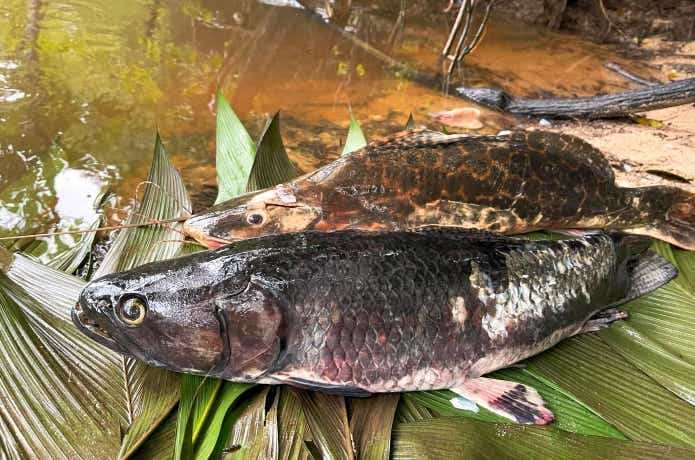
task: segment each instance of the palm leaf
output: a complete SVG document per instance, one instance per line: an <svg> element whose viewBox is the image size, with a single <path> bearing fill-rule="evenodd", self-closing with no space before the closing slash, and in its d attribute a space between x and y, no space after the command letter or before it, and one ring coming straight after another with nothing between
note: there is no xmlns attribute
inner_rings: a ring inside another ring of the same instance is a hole
<svg viewBox="0 0 695 460"><path fill-rule="evenodd" d="M270 121L260 139L253 166L251 170L246 188L249 192L270 187L293 179L296 175L295 169L288 156L283 143L280 131L279 111Z"/></svg>
<svg viewBox="0 0 695 460"><path fill-rule="evenodd" d="M350 120L347 137L345 143L342 153L342 156L358 150L366 146L367 144L365 137L361 129L359 124L355 118L351 110L350 113Z"/></svg>
<svg viewBox="0 0 695 460"><path fill-rule="evenodd" d="M373 396L369 398L355 398L350 401L351 414L350 419L350 428L358 458L365 460L388 460L390 457L391 431L396 409L400 398L399 394L384 394Z"/></svg>
<svg viewBox="0 0 695 460"><path fill-rule="evenodd" d="M563 342L551 351L530 359L528 369L532 375L555 382L564 391L581 401L631 439L691 447L695 447L695 407L688 405L626 361L595 334L584 334Z"/></svg>
<svg viewBox="0 0 695 460"><path fill-rule="evenodd" d="M244 193L254 161L256 151L256 147L252 139L222 94L218 90L217 99L216 156L218 185L219 189L216 204L230 199Z"/></svg>
<svg viewBox="0 0 695 460"><path fill-rule="evenodd" d="M230 437L224 448L230 451L240 446L244 446L223 457L227 460L238 459L265 459L278 457L278 426L277 419L279 396L279 391L274 392L270 408L266 413L267 400L270 395L270 387L267 386L252 398L236 420Z"/></svg>
<svg viewBox="0 0 695 460"><path fill-rule="evenodd" d="M176 436L176 448L174 458L178 459L183 458L193 458L193 447L211 411L221 388L223 384L222 380L191 375L183 375L181 381L181 398L178 410Z"/></svg>
<svg viewBox="0 0 695 460"><path fill-rule="evenodd" d="M75 340L63 331L62 320L45 322L45 316L49 314L40 303L4 274L0 274L0 339L2 346L0 357L0 450L7 458L112 458L117 454L120 444L119 418L116 413L101 410L99 376L91 375L80 367L85 364L71 358L84 353L93 361L98 352L85 351L85 340ZM63 346L80 345L71 356L64 356L53 346L55 340L67 339ZM48 331L39 328L39 324L45 324ZM26 311L33 313L31 322Z"/></svg>
<svg viewBox="0 0 695 460"><path fill-rule="evenodd" d="M71 448L77 450L78 455L69 454L68 457L80 457L79 449L94 448L106 436L116 436L120 448L112 452L105 448L93 458L129 457L144 440L167 416L178 400L178 378L175 374L149 367L108 350L82 335L71 323L70 312L84 283L80 280L32 261L22 256L17 256L8 274L9 278L2 287L5 295L10 294L25 316L26 323L19 321L18 325L29 325L33 330L22 332L28 337L36 336L45 343L45 359L34 358L33 365L70 375L69 381L81 386L81 393L65 400L79 405L86 399L90 407L100 408L100 419L111 424L102 433L83 437L71 443ZM169 162L158 136L155 148L155 155L142 202L130 219L129 223L182 216L190 205L181 178ZM120 232L98 272L102 274L112 270L121 270L149 261L169 257L179 248L175 245L157 244L161 239L171 239L177 235L173 229L157 227L127 229ZM60 432L48 428L56 413L48 408L32 417L24 416L29 420L48 424L40 431L47 433Z"/></svg>
<svg viewBox="0 0 695 460"><path fill-rule="evenodd" d="M308 460L313 458L306 445L305 438L309 436L309 431L301 404L294 392L283 387L280 391L278 414L278 426L279 460Z"/></svg>
<svg viewBox="0 0 695 460"><path fill-rule="evenodd" d="M397 424L393 431L393 460L460 458L540 458L563 459L607 458L624 459L651 459L658 458L681 459L693 458L695 450L680 448L652 443L617 440L604 437L580 435L546 427L492 424L459 417L438 418Z"/></svg>
<svg viewBox="0 0 695 460"><path fill-rule="evenodd" d="M147 440L136 452L131 458L135 460L173 460L174 456L173 446L175 445L176 431L176 414L172 412L168 417L150 436Z"/></svg>
<svg viewBox="0 0 695 460"><path fill-rule="evenodd" d="M314 445L318 448L323 459L354 459L351 435L348 422L345 398L340 396L333 396L318 392L299 390L293 388L289 390L300 400L307 425L311 432Z"/></svg>

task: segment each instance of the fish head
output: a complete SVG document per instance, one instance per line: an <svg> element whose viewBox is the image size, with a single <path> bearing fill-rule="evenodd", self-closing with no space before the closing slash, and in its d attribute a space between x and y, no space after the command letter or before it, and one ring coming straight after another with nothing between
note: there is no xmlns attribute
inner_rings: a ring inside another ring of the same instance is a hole
<svg viewBox="0 0 695 460"><path fill-rule="evenodd" d="M73 322L86 335L110 349L142 360L152 365L182 372L207 373L223 361L226 353L226 341L221 335L221 329L209 291L204 284L205 274L197 275L184 267L169 269L162 262L142 266L127 272L110 274L92 281L85 286L72 313Z"/></svg>
<svg viewBox="0 0 695 460"><path fill-rule="evenodd" d="M310 228L321 218L322 212L321 207L298 200L291 186L287 185L280 185L275 187L243 195L217 205L205 212L194 215L184 222L184 233L209 248L216 248L236 240L251 238L274 234L299 232Z"/></svg>

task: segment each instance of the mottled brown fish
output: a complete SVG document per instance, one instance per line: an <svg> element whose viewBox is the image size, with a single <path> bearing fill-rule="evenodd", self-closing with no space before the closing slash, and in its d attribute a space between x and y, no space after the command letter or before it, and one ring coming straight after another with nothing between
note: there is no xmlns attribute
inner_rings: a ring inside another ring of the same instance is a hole
<svg viewBox="0 0 695 460"><path fill-rule="evenodd" d="M674 266L647 250L649 240L639 236L598 234L576 240L535 242L453 229L435 229L421 232L313 232L282 234L236 242L219 249L146 265L127 272L108 275L87 284L73 313L73 320L84 333L112 349L171 370L219 377L234 381L292 385L346 395L365 396L371 393L448 389L499 414L521 423L549 423L553 417L536 391L522 384L480 377L534 355L579 332L595 329L620 314L590 319L597 312L657 288L675 275Z"/></svg>
<svg viewBox="0 0 695 460"><path fill-rule="evenodd" d="M462 135L445 135L429 131L405 132L338 159L315 172L276 187L245 195L218 205L189 219L183 227L187 233L208 247L216 247L234 240L271 234L309 230L329 231L346 229L377 230L405 230L427 225L443 225L478 229L505 234L517 234L543 229L595 228L620 230L630 233L650 236L690 250L695 249L695 195L677 188L662 186L631 188L617 187L610 164L598 150L576 137L546 132L516 132L506 136L469 137Z"/></svg>

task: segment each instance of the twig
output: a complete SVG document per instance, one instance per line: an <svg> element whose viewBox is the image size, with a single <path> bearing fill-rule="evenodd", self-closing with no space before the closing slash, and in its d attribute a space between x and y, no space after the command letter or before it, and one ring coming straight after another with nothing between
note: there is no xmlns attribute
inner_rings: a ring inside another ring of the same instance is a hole
<svg viewBox="0 0 695 460"><path fill-rule="evenodd" d="M608 69L623 77L628 80L643 86L650 86L659 82L647 80L637 76L627 71L614 62L607 62L604 66Z"/></svg>
<svg viewBox="0 0 695 460"><path fill-rule="evenodd" d="M163 225L169 223L186 221L188 217L179 217L177 218L162 220L155 220L153 219L149 222L117 225L113 226L107 226L90 229L55 232L42 233L26 235L21 235L4 237L0 237L0 241L5 240L12 240L63 235L74 234L78 234L101 231L116 230L126 228L132 228L153 225Z"/></svg>
<svg viewBox="0 0 695 460"><path fill-rule="evenodd" d="M494 0L490 0L487 5L483 16L472 38L464 45L469 38L470 33L477 0L463 0L455 21L441 54L443 66L443 73L448 80L453 72L454 68L461 62L464 57L476 49L483 37L486 30L486 26L494 4ZM456 39L456 45L452 54L452 46Z"/></svg>

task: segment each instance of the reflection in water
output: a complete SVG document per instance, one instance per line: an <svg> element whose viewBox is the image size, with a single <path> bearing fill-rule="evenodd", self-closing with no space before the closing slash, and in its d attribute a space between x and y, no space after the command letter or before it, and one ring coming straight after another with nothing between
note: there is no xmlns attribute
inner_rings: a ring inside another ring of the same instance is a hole
<svg viewBox="0 0 695 460"><path fill-rule="evenodd" d="M367 44L430 76L439 70L438 56L453 18L441 12L443 1L385 2L377 6L364 2L298 1L292 8L247 0L134 0L118 2L103 0L4 0L0 5L0 233L15 233L64 228L84 222L91 217L91 196L113 179L117 195L127 204L148 167L156 127L193 192L214 182L214 93L221 87L253 134L257 134L268 116L281 108L287 148L302 172L312 169L339 154L351 107L370 138L400 129L411 111L417 123L427 123L429 113L470 105L430 87L411 82L402 73L385 70L383 61L337 31L350 30ZM620 88L626 85L601 67L606 60L619 60L609 50L568 36L513 25L494 20L484 41L453 78L470 85L499 86L520 97L552 92L562 95L587 94ZM483 134L511 126L511 120L482 109ZM315 8L319 16L296 7L300 4ZM59 137L61 149L51 147Z"/></svg>

